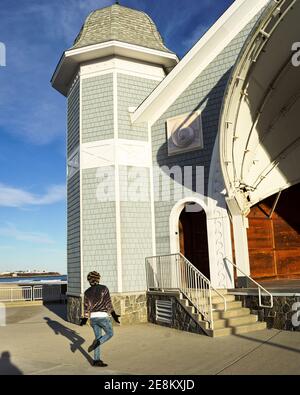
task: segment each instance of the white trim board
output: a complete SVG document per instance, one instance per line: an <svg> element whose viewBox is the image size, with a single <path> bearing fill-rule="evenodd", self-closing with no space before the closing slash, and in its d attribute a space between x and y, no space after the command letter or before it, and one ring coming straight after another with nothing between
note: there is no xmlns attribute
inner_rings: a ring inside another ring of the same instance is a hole
<svg viewBox="0 0 300 395"><path fill-rule="evenodd" d="M79 179L80 187L80 192L79 190L80 196L80 270L81 274L80 278L81 284L80 283L81 289L81 295L84 291L84 280L83 276L84 270L84 263L83 242L83 198L82 194L83 190L83 183L82 170L83 169L79 168L80 174L80 181ZM82 110L83 112L82 103L82 80L80 77L80 90L79 103L80 107L79 112L80 110L79 133L79 167L80 165L80 147L82 143Z"/></svg>
<svg viewBox="0 0 300 395"><path fill-rule="evenodd" d="M138 77L152 80L161 81L165 78L165 73L163 67L158 65L150 64L143 62L137 60L117 57L108 57L110 58L99 59L91 61L81 65L80 69L82 78L88 78L116 71L121 74L130 75Z"/></svg>
<svg viewBox="0 0 300 395"><path fill-rule="evenodd" d="M69 85L72 78L81 64L95 60L95 59L106 58L110 56L115 56L134 59L134 60L150 64L160 65L166 68L173 67L179 62L178 57L172 53L151 49L136 45L115 41L108 41L108 42L92 45L77 49L72 49L64 52L59 62L51 80L51 83L54 88L64 95L66 95L68 90Z"/></svg>
<svg viewBox="0 0 300 395"><path fill-rule="evenodd" d="M149 168L152 164L150 148L149 142L144 142L133 140L116 139L112 139L82 144L80 148L80 165L81 169L87 169L103 167L116 165L125 166L145 167Z"/></svg>
<svg viewBox="0 0 300 395"><path fill-rule="evenodd" d="M152 151L152 150L151 128L149 124L147 125L148 129L148 139L149 143L148 147L149 147L148 151L149 155L149 163L150 189L151 213L151 217L152 237L152 252L153 256L156 256L156 220L155 216L154 189L154 174L153 170Z"/></svg>
<svg viewBox="0 0 300 395"><path fill-rule="evenodd" d="M121 218L120 195L120 186L119 165L116 163L114 171L115 179L115 199L116 221L116 233L117 255L117 291L122 292L123 288L123 284L122 273L123 269L122 264L122 248L121 225ZM117 140L119 132L118 127L118 91L117 74L115 71L113 74L113 100L114 122L114 139ZM116 143L113 146L114 157L116 158L118 155L117 151L118 149Z"/></svg>
<svg viewBox="0 0 300 395"><path fill-rule="evenodd" d="M185 56L171 72L153 92L141 105L132 116L133 123L148 122L153 125L161 116L174 102L180 95L222 51L234 38L267 4L270 0L236 0L232 5Z"/></svg>

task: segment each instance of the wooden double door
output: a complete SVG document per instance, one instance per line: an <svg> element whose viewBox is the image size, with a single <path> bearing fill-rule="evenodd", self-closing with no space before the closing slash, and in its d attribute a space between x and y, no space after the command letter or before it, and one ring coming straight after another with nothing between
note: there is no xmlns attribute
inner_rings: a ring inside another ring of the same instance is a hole
<svg viewBox="0 0 300 395"><path fill-rule="evenodd" d="M300 278L300 215L299 211L300 197L300 183L282 192L280 196L276 195L270 197L253 207L249 216L248 240L250 263L251 274L254 279L281 279ZM278 202L275 208L276 201Z"/></svg>

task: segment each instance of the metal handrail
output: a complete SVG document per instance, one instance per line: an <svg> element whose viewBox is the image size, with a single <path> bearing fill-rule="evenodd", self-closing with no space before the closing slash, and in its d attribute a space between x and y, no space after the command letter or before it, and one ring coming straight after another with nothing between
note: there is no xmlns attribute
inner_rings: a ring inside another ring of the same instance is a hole
<svg viewBox="0 0 300 395"><path fill-rule="evenodd" d="M204 278L212 291L213 291L219 296L223 299L224 303L224 310L226 313L227 309L227 301L225 297L215 288L211 285L211 281L198 270L185 256L181 253L178 254L188 263L192 266L195 272L196 272Z"/></svg>
<svg viewBox="0 0 300 395"><path fill-rule="evenodd" d="M225 264L227 261L247 278L253 282L258 287L259 301L259 307L268 308L273 308L274 305L273 296L270 292L265 289L262 285L257 282L243 271L235 264L228 258L226 256L224 259ZM270 298L270 306L262 304L262 300L261 297L262 297L261 293L262 291L266 293Z"/></svg>
<svg viewBox="0 0 300 395"><path fill-rule="evenodd" d="M175 289L180 291L192 303L195 308L209 324L211 329L213 330L214 326L212 302L212 291L213 291L224 300L224 311L227 311L227 302L225 297L217 290L212 286L210 280L199 271L185 256L178 252L177 254L173 254L149 257L146 260L147 285L148 289L174 290Z"/></svg>

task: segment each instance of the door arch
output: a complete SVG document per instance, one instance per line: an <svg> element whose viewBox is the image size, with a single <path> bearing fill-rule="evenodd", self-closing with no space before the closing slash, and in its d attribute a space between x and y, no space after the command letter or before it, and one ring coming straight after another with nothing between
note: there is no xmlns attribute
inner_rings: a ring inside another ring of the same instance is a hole
<svg viewBox="0 0 300 395"><path fill-rule="evenodd" d="M207 209L206 205L202 202L189 199L185 199L179 203L173 208L170 219L171 241L171 252L176 253L180 252L199 270L208 278L210 278L209 253L207 223L207 218L205 208Z"/></svg>

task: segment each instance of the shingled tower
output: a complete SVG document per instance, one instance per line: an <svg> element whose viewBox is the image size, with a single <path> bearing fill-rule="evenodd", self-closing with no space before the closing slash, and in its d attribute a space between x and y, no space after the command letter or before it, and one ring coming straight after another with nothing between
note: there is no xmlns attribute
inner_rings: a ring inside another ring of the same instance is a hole
<svg viewBox="0 0 300 395"><path fill-rule="evenodd" d="M150 137L147 125L131 126L130 112L140 105L178 62L176 55L166 48L154 23L146 13L115 4L93 12L87 18L72 47L63 54L52 79L52 86L67 97L68 117L67 149L68 171L68 317L70 321L77 322L81 313L82 296L87 285L86 276L89 271L96 270L101 273L103 281L120 302L120 308L125 305L124 298L130 293L130 300L135 301L146 288L144 262L145 257L153 254L154 205L149 192L149 198L142 201L131 199L123 199L121 195L125 185L127 189L133 174L142 174L143 184L150 186L152 166ZM131 310L128 319L132 320L134 313L139 321L144 312Z"/></svg>

